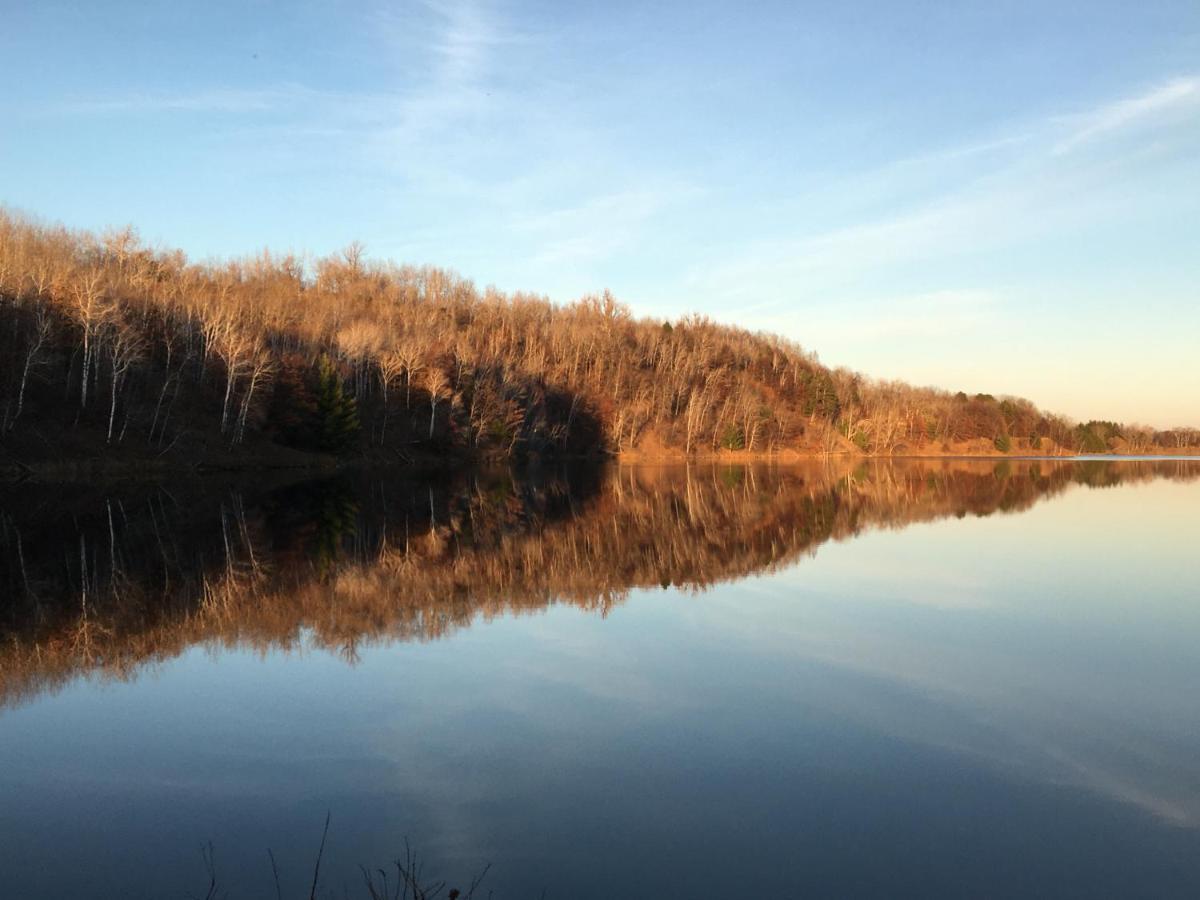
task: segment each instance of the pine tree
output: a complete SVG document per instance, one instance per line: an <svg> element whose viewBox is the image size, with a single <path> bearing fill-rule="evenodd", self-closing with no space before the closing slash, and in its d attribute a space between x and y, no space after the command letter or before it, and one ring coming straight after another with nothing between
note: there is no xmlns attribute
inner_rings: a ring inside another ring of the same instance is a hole
<svg viewBox="0 0 1200 900"><path fill-rule="evenodd" d="M333 363L327 355L322 355L318 363L317 378L317 436L320 449L338 454L349 448L358 434L360 427L356 403L353 397L345 393L340 377Z"/></svg>

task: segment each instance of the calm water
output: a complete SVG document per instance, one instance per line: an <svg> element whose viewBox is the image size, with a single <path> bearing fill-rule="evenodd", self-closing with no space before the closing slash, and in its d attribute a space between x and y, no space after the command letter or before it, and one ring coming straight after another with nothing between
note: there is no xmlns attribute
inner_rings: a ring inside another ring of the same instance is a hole
<svg viewBox="0 0 1200 900"><path fill-rule="evenodd" d="M301 484L188 481L103 487L0 486L0 896L17 898L202 896L208 887L200 847L213 843L218 881L231 897L275 897L267 848L274 850L286 896L306 896L325 814L333 816L321 879L327 894L363 896L358 865L386 866L410 840L431 875L460 885L487 862L496 898L897 896L1196 896L1200 891L1200 462L1009 462L736 469L704 467L489 475L431 484L365 477Z"/></svg>

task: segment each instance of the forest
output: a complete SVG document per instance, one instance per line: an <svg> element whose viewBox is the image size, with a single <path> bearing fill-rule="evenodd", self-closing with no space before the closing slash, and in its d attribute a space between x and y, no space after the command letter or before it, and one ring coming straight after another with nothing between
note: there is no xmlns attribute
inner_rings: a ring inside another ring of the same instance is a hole
<svg viewBox="0 0 1200 900"><path fill-rule="evenodd" d="M0 463L20 465L77 460L239 465L301 465L339 458L385 461L620 455L650 457L726 454L1033 454L1197 452L1200 428L1159 429L1107 421L1077 423L1018 398L922 388L823 366L813 353L784 338L716 323L696 314L673 322L638 318L607 292L560 306L539 295L481 289L451 271L368 260L358 243L323 259L269 253L220 262L191 262L182 251L147 247L131 227L96 234L46 224L0 209Z"/></svg>

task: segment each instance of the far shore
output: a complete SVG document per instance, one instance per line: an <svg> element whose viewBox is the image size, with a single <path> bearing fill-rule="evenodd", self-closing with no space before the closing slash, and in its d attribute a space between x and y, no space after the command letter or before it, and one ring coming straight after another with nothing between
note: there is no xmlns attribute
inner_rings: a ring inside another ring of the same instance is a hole
<svg viewBox="0 0 1200 900"><path fill-rule="evenodd" d="M497 463L489 458L447 457L427 454L413 455L332 456L325 454L289 454L284 458L274 455L244 458L225 457L190 461L178 458L140 458L115 455L68 459L24 460L0 458L0 480L81 481L96 477L137 478L155 479L183 473L200 475L266 472L321 475L356 469L393 469L417 476L444 474ZM696 463L722 464L801 464L824 461L935 460L1039 461L1136 460L1190 460L1200 458L1200 447L1186 447L1172 450L1158 449L1092 454L1067 452L1045 453L950 449L946 451L924 448L884 454L862 452L841 448L829 451L791 448L749 451L724 449L689 453L660 447L652 451L629 450L589 457L563 456L532 460L541 463L580 462L586 460L624 464L676 465Z"/></svg>
<svg viewBox="0 0 1200 900"><path fill-rule="evenodd" d="M1200 446L1175 450L1114 452L1093 454L1068 452L1053 453L982 451L941 451L925 449L890 453L853 452L841 449L827 452L788 449L768 451L742 451L722 450L689 454L668 452L645 453L640 451L622 451L614 456L621 463L705 461L730 462L746 462L769 461L775 462L806 461L835 458L872 460L887 459L997 459L1019 460L1104 459L1188 459L1200 456Z"/></svg>

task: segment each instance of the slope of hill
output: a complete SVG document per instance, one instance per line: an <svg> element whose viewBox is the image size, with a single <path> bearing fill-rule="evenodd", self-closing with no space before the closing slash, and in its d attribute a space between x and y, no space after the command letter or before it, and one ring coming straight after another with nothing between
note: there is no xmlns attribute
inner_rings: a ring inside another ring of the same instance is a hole
<svg viewBox="0 0 1200 900"><path fill-rule="evenodd" d="M635 318L607 293L560 307L539 296L483 290L445 270L366 262L358 245L312 263L269 254L223 263L191 264L181 252L145 248L130 228L99 235L40 225L0 211L0 460L19 463L86 460L224 465L308 465L342 456L379 460L600 453L658 456L711 454L1180 452L1200 445L1197 429L1160 431L1108 422L1076 424L1017 398L966 395L879 381L822 366L814 355L779 337L721 325L696 315L672 323Z"/></svg>

